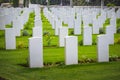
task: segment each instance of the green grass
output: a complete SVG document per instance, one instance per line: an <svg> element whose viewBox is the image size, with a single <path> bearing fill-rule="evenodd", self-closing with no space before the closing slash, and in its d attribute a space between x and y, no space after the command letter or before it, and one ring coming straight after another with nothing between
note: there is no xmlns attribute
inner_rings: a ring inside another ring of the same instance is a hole
<svg viewBox="0 0 120 80"><path fill-rule="evenodd" d="M43 29L43 35L45 31L46 32L49 32L50 36L49 36L51 39L50 44L48 47L47 38L48 38L47 36L43 36L43 53L44 63L46 64L44 68L39 68L31 69L28 67L27 67L29 55L28 46L28 38L32 37L30 36L21 36L16 38L17 49L15 50L5 50L5 40L4 36L5 31L0 30L0 77L4 78L8 80L119 80L120 78L120 61L105 63L96 63L98 62L81 64L76 65L66 66L64 63L64 48L59 48L58 43L58 36L56 36L54 35L54 31L51 26L51 25L48 21L44 16L42 13ZM97 59L97 45L87 46L78 45L78 57L79 61L87 59L92 59L96 61ZM109 49L110 55L111 56L119 56L120 58L120 44L116 44L114 45L110 45ZM80 42L82 39L82 35L75 35L78 36L78 41ZM119 37L120 39L120 34L115 34L115 39L116 41ZM96 43L97 36L98 35L92 35L93 39ZM69 29L69 35L74 35L70 33L72 33L73 29ZM32 30L30 29L29 28L28 32L32 33ZM55 63L59 63L60 64L55 64ZM18 46L22 46L21 48ZM31 21L33 21L32 18ZM31 24L30 26L32 27ZM53 65L48 65L51 64ZM66 25L65 23L64 25ZM33 26L33 23L32 24Z"/></svg>

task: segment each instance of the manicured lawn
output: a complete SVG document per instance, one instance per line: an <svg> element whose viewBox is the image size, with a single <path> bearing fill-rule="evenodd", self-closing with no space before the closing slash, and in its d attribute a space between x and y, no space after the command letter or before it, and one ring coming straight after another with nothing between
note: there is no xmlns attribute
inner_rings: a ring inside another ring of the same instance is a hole
<svg viewBox="0 0 120 80"><path fill-rule="evenodd" d="M32 37L30 36L25 36L17 37L16 39L17 49L15 50L5 50L5 44L4 31L0 30L0 77L4 78L8 80L119 80L120 78L120 61L105 63L97 63L97 47L96 45L97 35L93 35L93 37L94 45L90 46L84 46L80 44L82 40L82 35L75 35L78 36L78 55L79 61L81 61L87 60L91 59L95 61L92 63L87 63L83 64L79 63L78 65L65 66L64 61L64 48L60 48L58 42L59 39L58 36L54 36L54 31L51 26L50 24L44 16L42 13L43 29L43 34L47 32L50 35L44 36L43 37L43 54L45 67L44 68L40 68L30 69L28 66L29 51L28 50L28 38ZM120 44L115 43L117 44L113 45L110 45L109 50L111 58L112 57L116 57L116 56L120 57ZM119 37L120 39L120 34L115 34L115 39L116 41ZM71 33L72 29L69 30L69 35L74 35L72 34ZM49 46L48 44L49 38L50 40ZM33 30L29 30L30 34L32 31Z"/></svg>

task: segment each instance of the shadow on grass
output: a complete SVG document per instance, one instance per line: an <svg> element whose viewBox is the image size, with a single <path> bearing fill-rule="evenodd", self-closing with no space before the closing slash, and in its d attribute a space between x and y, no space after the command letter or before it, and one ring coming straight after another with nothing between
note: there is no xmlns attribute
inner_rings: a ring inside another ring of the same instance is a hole
<svg viewBox="0 0 120 80"><path fill-rule="evenodd" d="M9 80L7 79L0 77L0 80Z"/></svg>

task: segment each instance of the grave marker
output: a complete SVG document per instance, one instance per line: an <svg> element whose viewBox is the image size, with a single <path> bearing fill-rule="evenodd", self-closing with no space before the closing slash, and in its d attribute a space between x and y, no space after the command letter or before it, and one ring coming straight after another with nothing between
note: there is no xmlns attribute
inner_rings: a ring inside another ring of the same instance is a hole
<svg viewBox="0 0 120 80"><path fill-rule="evenodd" d="M43 67L43 45L42 38L40 37L31 37L33 38L29 38L29 57L30 61L29 59L29 64L30 68L36 68Z"/></svg>
<svg viewBox="0 0 120 80"><path fill-rule="evenodd" d="M68 65L74 64L78 64L78 41L76 36L67 36L65 39L65 64Z"/></svg>
<svg viewBox="0 0 120 80"><path fill-rule="evenodd" d="M60 47L64 47L65 45L65 37L68 36L68 28L66 27L63 27L59 28L59 45Z"/></svg>
<svg viewBox="0 0 120 80"><path fill-rule="evenodd" d="M90 27L85 26L83 32L83 45L92 45L92 28Z"/></svg>
<svg viewBox="0 0 120 80"><path fill-rule="evenodd" d="M16 42L15 29L13 28L5 28L5 37L6 49L16 49Z"/></svg>
<svg viewBox="0 0 120 80"><path fill-rule="evenodd" d="M98 38L97 47L97 52L98 50L97 54L98 58L98 62L109 62L109 43L106 35L98 35L97 40Z"/></svg>

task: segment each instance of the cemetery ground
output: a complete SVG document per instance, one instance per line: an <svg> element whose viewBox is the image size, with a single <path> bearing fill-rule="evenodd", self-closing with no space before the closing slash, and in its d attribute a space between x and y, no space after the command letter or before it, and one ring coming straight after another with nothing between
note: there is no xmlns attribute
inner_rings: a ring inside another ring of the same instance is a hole
<svg viewBox="0 0 120 80"><path fill-rule="evenodd" d="M58 42L58 36L54 36L54 31L49 23L42 13L43 31L43 54L44 64L44 68L38 68L32 69L28 67L28 59L29 55L28 44L28 38L30 38L32 33L32 29L25 29L21 31L22 36L16 38L17 45L17 49L15 50L5 50L5 44L4 31L0 30L0 80L3 78L3 80L46 80L119 80L120 78L120 43L119 41L120 37L120 33L115 34L115 45L110 45L109 54L110 52L110 62L106 63L97 63L97 51L96 40L97 35L93 35L93 45L91 46L83 46L82 43L82 35L75 35L78 36L78 54L79 64L77 65L72 65L68 66L64 65L64 48L60 48ZM69 29L69 35L73 35L73 30L71 29ZM24 35L23 37L23 31L26 35L27 36ZM64 24L62 25L66 26L66 24ZM31 21L29 24L32 23Z"/></svg>

